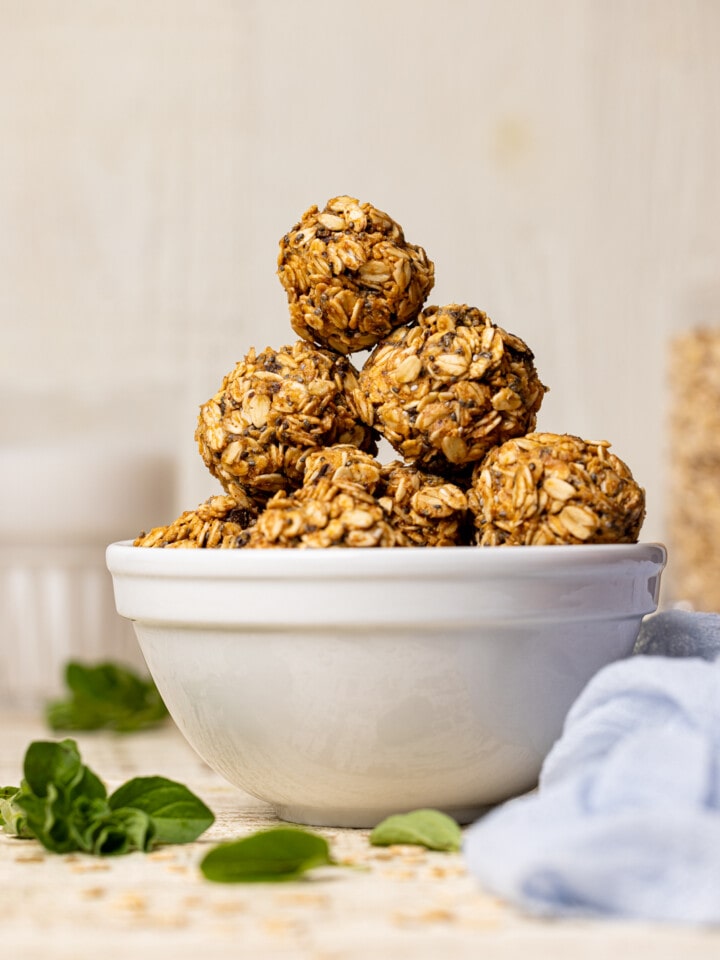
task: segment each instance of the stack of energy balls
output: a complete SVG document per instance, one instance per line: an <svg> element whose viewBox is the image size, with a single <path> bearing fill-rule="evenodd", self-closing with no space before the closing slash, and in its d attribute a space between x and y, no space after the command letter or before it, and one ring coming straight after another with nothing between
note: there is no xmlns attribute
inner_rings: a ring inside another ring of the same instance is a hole
<svg viewBox="0 0 720 960"><path fill-rule="evenodd" d="M533 432L546 388L539 379L530 348L475 307L458 304L422 308L434 284L434 266L422 248L407 242L400 224L370 204L343 195L330 200L322 211L313 205L281 240L277 272L288 298L291 327L301 339L277 349L250 350L225 377L218 393L202 405L195 435L203 461L224 490L173 522L136 538L137 547L285 548L567 544L636 542L645 514L645 495L626 465L609 451L609 443L585 441L575 436ZM384 465L376 457L381 436L400 457ZM372 349L360 371L349 360L351 354Z"/></svg>

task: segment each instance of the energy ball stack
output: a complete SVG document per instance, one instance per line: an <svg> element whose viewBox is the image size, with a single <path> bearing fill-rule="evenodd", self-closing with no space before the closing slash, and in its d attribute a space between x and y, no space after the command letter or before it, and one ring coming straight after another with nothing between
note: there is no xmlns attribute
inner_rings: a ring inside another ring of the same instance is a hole
<svg viewBox="0 0 720 960"><path fill-rule="evenodd" d="M482 546L599 543L628 543L636 541L645 515L645 495L625 463L609 451L609 443L605 441L594 443L569 435L538 433L510 440L490 452L476 469L468 496L469 507L474 517L478 544Z"/></svg>
<svg viewBox="0 0 720 960"><path fill-rule="evenodd" d="M537 413L546 390L535 370L533 354L523 341L494 324L481 310L464 305L452 304L442 307L429 307L411 324L396 330L377 346L361 370L353 401L364 422L374 427L404 459L442 474L449 469L477 463L492 447L512 437L521 436L535 428Z"/></svg>
<svg viewBox="0 0 720 960"><path fill-rule="evenodd" d="M220 391L202 406L195 436L203 462L231 496L246 497L261 505L278 491L297 488L302 484L305 456L312 450L335 443L349 443L373 452L377 450L372 430L356 417L348 401L348 394L357 388L357 373L347 359L301 340L278 350L268 348L256 355L254 348L225 377Z"/></svg>
<svg viewBox="0 0 720 960"><path fill-rule="evenodd" d="M423 307L434 282L434 267L422 247L408 243L399 224L377 208L346 195L330 199L322 210L313 205L280 241L278 276L288 297L290 324L301 340L278 349L250 350L225 377L219 391L201 406L195 436L202 459L225 492L134 541L137 546L166 547L286 548L479 546L635 542L645 513L644 492L606 442L592 443L573 436L533 432L546 388L540 380L529 345L497 325L480 309L462 304ZM375 457L378 437L385 438L401 458L383 466ZM347 357L360 349L372 350L359 373Z"/></svg>
<svg viewBox="0 0 720 960"><path fill-rule="evenodd" d="M434 284L434 267L422 248L406 242L401 226L385 213L352 197L340 196L330 200L321 212L317 206L310 207L295 226L281 239L277 274L288 296L291 326L300 337L344 354L360 351L372 346L398 326L407 323L417 315Z"/></svg>

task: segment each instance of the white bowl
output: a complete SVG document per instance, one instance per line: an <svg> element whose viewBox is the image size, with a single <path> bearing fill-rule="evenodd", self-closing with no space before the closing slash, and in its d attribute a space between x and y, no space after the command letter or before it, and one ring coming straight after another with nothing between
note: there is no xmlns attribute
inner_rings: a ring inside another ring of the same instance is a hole
<svg viewBox="0 0 720 960"><path fill-rule="evenodd" d="M132 619L147 665L177 725L200 756L231 783L272 804L281 819L317 825L369 827L389 814L421 807L438 807L466 823L484 808L534 787L544 756L560 733L569 706L599 668L631 653L643 617L656 609L666 550L661 544L532 547L285 550L161 550L116 543L106 550L119 614Z"/></svg>

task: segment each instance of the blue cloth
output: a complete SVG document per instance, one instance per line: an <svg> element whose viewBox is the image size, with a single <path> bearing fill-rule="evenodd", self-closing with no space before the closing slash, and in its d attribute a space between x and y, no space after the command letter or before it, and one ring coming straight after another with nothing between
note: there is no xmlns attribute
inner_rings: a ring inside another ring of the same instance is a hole
<svg viewBox="0 0 720 960"><path fill-rule="evenodd" d="M671 611L651 617L643 626L634 657L606 667L595 676L569 711L562 735L544 762L537 792L508 802L488 814L465 833L464 851L469 869L488 889L534 913L553 915L584 915L709 924L720 924L720 658L720 615Z"/></svg>

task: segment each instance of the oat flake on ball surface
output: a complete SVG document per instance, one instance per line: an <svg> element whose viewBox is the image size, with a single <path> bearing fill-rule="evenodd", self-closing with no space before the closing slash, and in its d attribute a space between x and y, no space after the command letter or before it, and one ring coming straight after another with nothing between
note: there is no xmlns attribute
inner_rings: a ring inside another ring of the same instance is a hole
<svg viewBox="0 0 720 960"><path fill-rule="evenodd" d="M535 428L537 412L547 388L542 384L535 369L533 353L522 340L496 325L481 310L464 305L452 304L441 307L433 306L424 310L413 324L399 328L377 345L361 370L353 400L361 418L376 429L405 460L442 474L479 461L492 447L512 437L524 435Z"/></svg>
<svg viewBox="0 0 720 960"><path fill-rule="evenodd" d="M359 484L368 494L374 494L380 481L382 468L380 462L374 457L354 446L347 444L337 444L314 451L307 455L304 466L303 489L313 488L318 489L329 484L339 488L353 487Z"/></svg>
<svg viewBox="0 0 720 960"><path fill-rule="evenodd" d="M475 469L467 501L475 520L477 543L483 546L636 542L645 516L645 495L625 463L609 451L608 441L592 442L570 435L537 433L508 441L491 451Z"/></svg>
<svg viewBox="0 0 720 960"><path fill-rule="evenodd" d="M304 213L300 221L281 239L278 260L278 275L288 297L291 326L300 337L343 354L364 350L372 346L398 326L409 322L419 313L434 283L434 266L421 247L406 242L401 226L385 213L352 197L342 196L329 200L322 212L314 205Z"/></svg>

